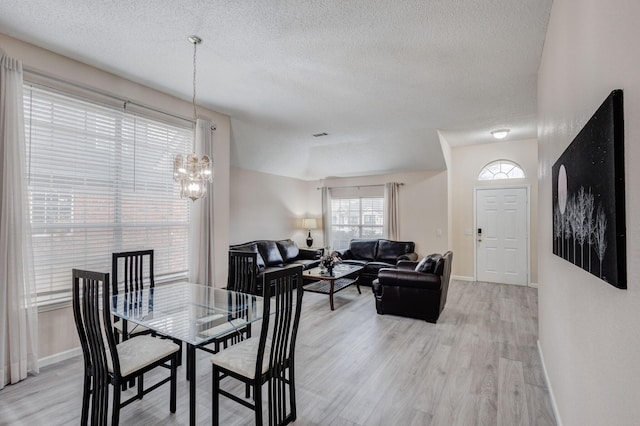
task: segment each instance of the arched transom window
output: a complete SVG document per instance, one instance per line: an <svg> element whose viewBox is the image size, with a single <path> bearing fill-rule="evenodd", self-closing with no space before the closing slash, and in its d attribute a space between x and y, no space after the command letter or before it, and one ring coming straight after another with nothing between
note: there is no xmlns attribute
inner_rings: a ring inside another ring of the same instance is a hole
<svg viewBox="0 0 640 426"><path fill-rule="evenodd" d="M517 164L508 160L496 160L486 165L481 171L478 176L478 180L492 180L507 179L526 178L525 174L522 168Z"/></svg>

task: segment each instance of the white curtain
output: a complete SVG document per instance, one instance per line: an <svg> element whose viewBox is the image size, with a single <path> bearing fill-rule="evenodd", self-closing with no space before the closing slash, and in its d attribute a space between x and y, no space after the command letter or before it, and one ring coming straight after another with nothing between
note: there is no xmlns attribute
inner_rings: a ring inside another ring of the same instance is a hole
<svg viewBox="0 0 640 426"><path fill-rule="evenodd" d="M384 227L383 231L385 238L392 240L399 240L399 234L398 218L399 214L399 183L391 182L393 183L386 183L384 189Z"/></svg>
<svg viewBox="0 0 640 426"><path fill-rule="evenodd" d="M321 188L322 216L323 243L325 248L330 247L331 243L331 201L330 192L328 187L325 186Z"/></svg>
<svg viewBox="0 0 640 426"><path fill-rule="evenodd" d="M37 312L35 304L35 286L32 260L31 233L28 211L28 189L25 170L25 147L23 97L23 75L21 62L5 55L0 55L0 389L10 383L15 383L27 377L27 372L38 373L37 352Z"/></svg>
<svg viewBox="0 0 640 426"><path fill-rule="evenodd" d="M213 182L208 187L206 198L192 202L190 213L189 246L189 276L190 282L209 286L213 285L214 273L214 246L213 242L214 204ZM199 155L208 155L211 160L215 171L215 161L213 154L212 124L209 120L197 119L195 133L195 153Z"/></svg>

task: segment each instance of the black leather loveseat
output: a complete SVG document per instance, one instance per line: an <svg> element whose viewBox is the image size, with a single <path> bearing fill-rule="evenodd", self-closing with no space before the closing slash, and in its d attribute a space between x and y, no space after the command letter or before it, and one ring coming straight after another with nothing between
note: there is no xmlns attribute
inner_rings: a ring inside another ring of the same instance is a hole
<svg viewBox="0 0 640 426"><path fill-rule="evenodd" d="M234 253L251 253L255 254L255 260L250 263L255 266L255 283L257 293L261 292L262 273L274 270L290 267L302 266L303 270L319 266L322 252L314 249L299 248L295 242L290 239L283 240L258 240L240 244L232 245L229 248L229 280L236 280L235 274L238 268L231 266L234 262Z"/></svg>
<svg viewBox="0 0 640 426"><path fill-rule="evenodd" d="M436 323L446 303L451 270L453 253L449 251L443 255L435 254L427 256L419 262L408 262L404 261L398 262L397 268L381 269L377 280L373 281L373 290L375 297L377 314L390 314L422 319L432 323Z"/></svg>
<svg viewBox="0 0 640 426"><path fill-rule="evenodd" d="M395 241L383 239L355 239L350 241L350 245L348 249L339 251L344 263L360 265L364 267L360 274L359 285L371 285L372 281L376 279L378 275L378 271L383 268L395 267L398 261L404 260L409 261L417 261L418 255L414 252L415 248L414 242L409 242Z"/></svg>

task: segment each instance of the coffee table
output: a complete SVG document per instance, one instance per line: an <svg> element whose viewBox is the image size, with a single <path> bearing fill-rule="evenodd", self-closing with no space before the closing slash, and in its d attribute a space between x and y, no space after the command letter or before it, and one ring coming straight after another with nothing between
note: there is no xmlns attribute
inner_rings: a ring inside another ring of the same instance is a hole
<svg viewBox="0 0 640 426"><path fill-rule="evenodd" d="M325 294L329 295L331 311L334 307L333 295L343 289L353 284L356 284L359 295L361 292L358 281L360 272L363 268L362 266L346 264L341 264L335 265L331 274L327 272L323 273L320 267L313 268L303 271L303 281L312 283L304 285L304 290L307 291Z"/></svg>

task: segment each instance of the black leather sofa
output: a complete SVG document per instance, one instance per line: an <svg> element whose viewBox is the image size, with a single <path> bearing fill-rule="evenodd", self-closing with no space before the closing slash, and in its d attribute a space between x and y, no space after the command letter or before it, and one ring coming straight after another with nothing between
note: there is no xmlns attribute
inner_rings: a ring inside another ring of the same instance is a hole
<svg viewBox="0 0 640 426"><path fill-rule="evenodd" d="M350 241L350 245L348 249L339 251L344 263L363 266L359 280L360 285L367 285L371 286L372 281L376 279L378 275L378 271L383 268L395 267L398 262L403 260L408 261L416 261L418 256L415 252L415 242L409 242L395 241L384 239L355 239Z"/></svg>
<svg viewBox="0 0 640 426"><path fill-rule="evenodd" d="M372 285L376 303L377 314L392 314L414 318L423 319L429 322L436 323L446 303L451 270L453 253L449 251L443 255L435 254L426 257L420 263L423 272L415 270L419 262L399 262L396 269L383 269L379 271L378 279L374 281Z"/></svg>
<svg viewBox="0 0 640 426"><path fill-rule="evenodd" d="M233 256L235 252L250 252L256 255L255 263L256 267L255 269L257 288L257 292L261 291L262 273L283 268L301 266L304 270L319 266L323 251L314 249L299 248L295 242L290 239L283 240L258 240L240 244L233 245L229 246L230 266L233 261ZM229 280L236 279L232 275L234 269L230 267L229 274Z"/></svg>

